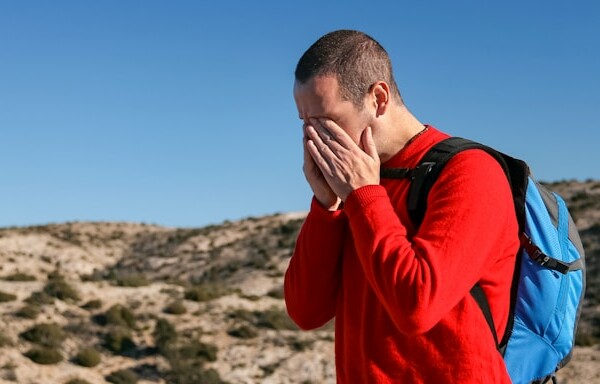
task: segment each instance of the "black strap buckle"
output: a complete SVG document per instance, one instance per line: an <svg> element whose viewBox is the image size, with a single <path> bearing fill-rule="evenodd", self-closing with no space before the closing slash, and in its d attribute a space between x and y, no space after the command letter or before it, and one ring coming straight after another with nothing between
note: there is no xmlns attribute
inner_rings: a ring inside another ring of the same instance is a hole
<svg viewBox="0 0 600 384"><path fill-rule="evenodd" d="M532 260L533 260L543 267L548 268L554 270L563 274L567 274L571 268L570 264L547 255L536 245L533 242L525 233L521 233L521 241L522 245L525 249Z"/></svg>

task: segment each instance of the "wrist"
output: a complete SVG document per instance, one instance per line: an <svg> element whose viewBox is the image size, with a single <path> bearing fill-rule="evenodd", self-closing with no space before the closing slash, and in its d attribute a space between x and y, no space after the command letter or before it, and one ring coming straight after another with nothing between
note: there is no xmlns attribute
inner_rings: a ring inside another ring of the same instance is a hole
<svg viewBox="0 0 600 384"><path fill-rule="evenodd" d="M342 200L338 197L336 196L335 200L331 201L332 200L325 200L325 201L316 196L315 197L316 201L318 202L321 207L331 212L333 212L339 210Z"/></svg>

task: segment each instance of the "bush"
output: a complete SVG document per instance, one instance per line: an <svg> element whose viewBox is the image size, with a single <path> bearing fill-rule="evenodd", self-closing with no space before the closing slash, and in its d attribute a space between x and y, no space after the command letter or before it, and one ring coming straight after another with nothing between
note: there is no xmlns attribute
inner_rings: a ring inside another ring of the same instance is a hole
<svg viewBox="0 0 600 384"><path fill-rule="evenodd" d="M212 369L205 370L203 367L196 364L185 361L171 362L171 370L167 375L167 382L171 384L196 384L200 383L205 384L227 384L227 382L222 380L216 370Z"/></svg>
<svg viewBox="0 0 600 384"><path fill-rule="evenodd" d="M41 309L38 305L28 304L19 309L15 314L18 317L29 319L36 319L41 311Z"/></svg>
<svg viewBox="0 0 600 384"><path fill-rule="evenodd" d="M253 328L249 326L245 325L240 325L242 326L235 327L228 330L227 332L230 336L242 339L250 339L255 337L258 335L257 331Z"/></svg>
<svg viewBox="0 0 600 384"><path fill-rule="evenodd" d="M255 325L260 328L267 328L277 330L297 330L298 328L295 324L289 317L285 311L276 308L272 308L264 312L254 312L256 319Z"/></svg>
<svg viewBox="0 0 600 384"><path fill-rule="evenodd" d="M63 358L59 351L54 348L40 347L35 347L24 354L24 355L36 363L44 365L56 364L62 361Z"/></svg>
<svg viewBox="0 0 600 384"><path fill-rule="evenodd" d="M116 277L116 285L124 287L137 287L148 286L150 283L144 275L140 274L126 274L122 275Z"/></svg>
<svg viewBox="0 0 600 384"><path fill-rule="evenodd" d="M101 325L112 325L122 327L126 327L131 329L135 329L136 323L135 315L133 313L130 309L120 304L115 304L108 309L104 314L95 317L96 322Z"/></svg>
<svg viewBox="0 0 600 384"><path fill-rule="evenodd" d="M244 309L238 308L228 314L228 317L234 319L243 320L250 323L254 323L255 321L255 316L251 311Z"/></svg>
<svg viewBox="0 0 600 384"><path fill-rule="evenodd" d="M314 340L302 340L295 336L293 336L286 339L289 347L293 350L299 352L301 352L311 348L314 343Z"/></svg>
<svg viewBox="0 0 600 384"><path fill-rule="evenodd" d="M251 312L244 309L238 309L228 315L230 318L244 320L254 325L259 328L265 328L277 330L298 330L298 328L285 311L277 308L271 308L265 311L255 311Z"/></svg>
<svg viewBox="0 0 600 384"><path fill-rule="evenodd" d="M198 383L209 384L222 384L227 382L222 381L217 371L213 369L205 370L203 366L206 361L216 361L217 357L217 347L213 345L203 343L196 340L183 344L177 344L177 335L173 326L167 321L163 319L158 319L154 333L155 341L160 352L168 361L171 369L165 376L166 382L172 384L194 384Z"/></svg>
<svg viewBox="0 0 600 384"><path fill-rule="evenodd" d="M170 322L163 318L157 320L153 334L154 339L156 348L158 349L159 353L164 354L170 346L176 342L178 336L175 328Z"/></svg>
<svg viewBox="0 0 600 384"><path fill-rule="evenodd" d="M580 346L592 346L600 343L600 339L599 335L592 331L588 329L579 328L577 331L575 339L575 345Z"/></svg>
<svg viewBox="0 0 600 384"><path fill-rule="evenodd" d="M36 279L34 276L23 273L17 272L10 275L3 277L2 279L6 281L19 282L27 282L36 281Z"/></svg>
<svg viewBox="0 0 600 384"><path fill-rule="evenodd" d="M50 296L58 299L64 301L75 301L75 302L80 300L79 296L76 290L70 285L66 281L63 276L55 272L49 275L49 279L46 284L44 288L44 292Z"/></svg>
<svg viewBox="0 0 600 384"><path fill-rule="evenodd" d="M99 364L101 360L101 356L99 352L94 348L90 347L86 347L81 349L78 353L75 358L75 362L79 365L85 367L94 367Z"/></svg>
<svg viewBox="0 0 600 384"><path fill-rule="evenodd" d="M76 378L75 379L71 379L64 384L92 384L87 381L82 379Z"/></svg>
<svg viewBox="0 0 600 384"><path fill-rule="evenodd" d="M38 324L20 334L20 337L30 342L38 344L42 346L51 348L54 347L60 347L66 338L66 334L58 324L54 323L49 323L45 324Z"/></svg>
<svg viewBox="0 0 600 384"><path fill-rule="evenodd" d="M80 277L81 281L86 282L99 282L104 280L109 276L106 276L105 272L95 269L94 270L91 274L87 275L81 275Z"/></svg>
<svg viewBox="0 0 600 384"><path fill-rule="evenodd" d="M283 286L279 286L277 287L272 289L266 294L270 297L277 299L283 299L284 297L284 293Z"/></svg>
<svg viewBox="0 0 600 384"><path fill-rule="evenodd" d="M106 333L104 341L104 346L109 350L115 353L122 354L129 354L136 349L136 345L131 336L129 329L121 327L113 327Z"/></svg>
<svg viewBox="0 0 600 384"><path fill-rule="evenodd" d="M214 362L217 358L217 353L218 349L215 345L203 343L195 340L183 345L178 349L177 354L179 358L187 360L197 360Z"/></svg>
<svg viewBox="0 0 600 384"><path fill-rule="evenodd" d="M188 311L187 310L185 306L181 300L177 300L169 304L165 307L163 311L168 314L179 315L184 314Z"/></svg>
<svg viewBox="0 0 600 384"><path fill-rule="evenodd" d="M8 302L13 301L17 299L17 297L16 295L1 291L0 292L0 303Z"/></svg>
<svg viewBox="0 0 600 384"><path fill-rule="evenodd" d="M108 382L116 384L133 384L137 383L139 379L137 374L129 369L124 370L116 371L107 376L106 379Z"/></svg>
<svg viewBox="0 0 600 384"><path fill-rule="evenodd" d="M82 305L81 308L88 310L92 310L99 309L102 307L102 301L99 299L94 299L96 300L91 300Z"/></svg>
<svg viewBox="0 0 600 384"><path fill-rule="evenodd" d="M217 298L221 297L229 293L229 290L222 286L218 284L212 283L203 283L192 287L185 291L184 296L185 299L198 302L203 302L213 300Z"/></svg>
<svg viewBox="0 0 600 384"><path fill-rule="evenodd" d="M54 304L54 298L49 295L45 292L41 291L36 291L38 292L33 292L25 301L26 303L41 306Z"/></svg>
<svg viewBox="0 0 600 384"><path fill-rule="evenodd" d="M165 356L170 364L171 369L166 375L166 382L173 384L194 384L198 383L207 384L227 384L220 377L217 371L213 369L204 370L204 363L207 361L215 361L217 350L215 346L194 341L179 348L170 348Z"/></svg>

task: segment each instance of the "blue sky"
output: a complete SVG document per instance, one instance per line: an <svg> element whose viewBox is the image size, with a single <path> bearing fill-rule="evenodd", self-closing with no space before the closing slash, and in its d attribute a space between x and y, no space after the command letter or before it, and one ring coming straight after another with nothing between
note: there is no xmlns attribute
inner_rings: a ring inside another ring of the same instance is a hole
<svg viewBox="0 0 600 384"><path fill-rule="evenodd" d="M300 124L291 93L295 63L305 49L324 33L341 28L363 30L381 42L392 57L396 78L408 108L421 120L450 133L479 140L528 161L539 180L600 179L599 123L600 103L600 4L595 1L397 1L391 2L323 1L126 1L4 1L0 3L0 226L27 225L69 221L130 221L192 228L246 217L308 209L311 193L301 172L302 157Z"/></svg>

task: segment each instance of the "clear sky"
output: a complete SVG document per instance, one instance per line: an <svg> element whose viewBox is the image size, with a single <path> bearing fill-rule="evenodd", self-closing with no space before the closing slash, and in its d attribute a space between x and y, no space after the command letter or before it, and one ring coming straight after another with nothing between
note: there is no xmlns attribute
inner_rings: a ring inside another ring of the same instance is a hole
<svg viewBox="0 0 600 384"><path fill-rule="evenodd" d="M293 72L299 56L321 35L335 29L361 29L381 42L393 60L396 79L408 107L421 120L450 133L479 140L528 161L539 180L600 179L600 95L600 2L596 1L324 1L192 1L114 0L32 1L2 0L0 4L0 226L25 225L84 220L144 222L172 226L197 227L252 216L307 210L311 194L302 174L301 126L292 96Z"/></svg>

